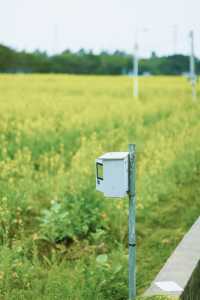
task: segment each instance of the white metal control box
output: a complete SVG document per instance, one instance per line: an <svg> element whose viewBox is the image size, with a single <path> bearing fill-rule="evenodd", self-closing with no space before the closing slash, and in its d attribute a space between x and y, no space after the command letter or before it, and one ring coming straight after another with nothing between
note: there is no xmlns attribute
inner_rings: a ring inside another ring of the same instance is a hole
<svg viewBox="0 0 200 300"><path fill-rule="evenodd" d="M101 192L103 192L106 197L120 198L126 196L129 188L128 176L129 170L129 152L111 152L103 155L96 160L96 189Z"/></svg>

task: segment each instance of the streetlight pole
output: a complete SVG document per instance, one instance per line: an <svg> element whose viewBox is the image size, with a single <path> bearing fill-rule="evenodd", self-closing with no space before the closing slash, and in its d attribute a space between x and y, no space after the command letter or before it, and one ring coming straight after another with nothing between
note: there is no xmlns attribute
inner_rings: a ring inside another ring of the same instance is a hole
<svg viewBox="0 0 200 300"><path fill-rule="evenodd" d="M134 98L137 98L139 93L139 84L138 79L139 63L139 54L138 56L139 49L137 41L136 41L134 46L133 61L133 85L134 89L133 90L133 94Z"/></svg>
<svg viewBox="0 0 200 300"><path fill-rule="evenodd" d="M173 54L176 55L177 53L177 46L178 32L178 27L179 26L175 25L173 27Z"/></svg>
<svg viewBox="0 0 200 300"><path fill-rule="evenodd" d="M135 42L133 52L133 94L134 98L138 98L139 96L139 48L139 35L144 32L148 32L149 30L149 28L143 28L141 29L137 29L135 35Z"/></svg>
<svg viewBox="0 0 200 300"><path fill-rule="evenodd" d="M195 68L195 64L194 47L194 34L193 30L191 30L189 35L190 37L190 44L191 48L190 59L190 77L192 88L192 97L195 102L196 98L196 79Z"/></svg>

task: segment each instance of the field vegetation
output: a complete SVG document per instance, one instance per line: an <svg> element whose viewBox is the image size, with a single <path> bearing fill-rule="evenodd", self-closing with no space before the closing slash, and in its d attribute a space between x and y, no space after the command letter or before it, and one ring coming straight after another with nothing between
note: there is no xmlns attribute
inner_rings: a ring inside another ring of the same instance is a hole
<svg viewBox="0 0 200 300"><path fill-rule="evenodd" d="M137 100L132 97L132 80L127 77L111 77L48 75L0 75L0 82L0 222L0 299L6 300L27 299L51 300L78 299L120 300L127 299L127 277L128 251L127 247L128 199L117 200L107 199L95 190L95 158L108 151L127 151L128 143L135 143L137 147L137 286L138 294L142 294L180 240L198 216L200 211L200 137L200 105L192 101L190 85L184 78L163 77L141 78L140 83L141 96Z"/></svg>

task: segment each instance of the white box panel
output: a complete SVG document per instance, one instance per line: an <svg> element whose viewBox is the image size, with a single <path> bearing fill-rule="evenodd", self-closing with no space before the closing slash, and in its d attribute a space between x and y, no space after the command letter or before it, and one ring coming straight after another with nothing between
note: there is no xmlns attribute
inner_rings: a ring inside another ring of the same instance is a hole
<svg viewBox="0 0 200 300"><path fill-rule="evenodd" d="M96 186L97 190L103 192L106 197L123 197L127 195L128 189L128 152L110 152L112 153L107 153L100 157L96 161Z"/></svg>

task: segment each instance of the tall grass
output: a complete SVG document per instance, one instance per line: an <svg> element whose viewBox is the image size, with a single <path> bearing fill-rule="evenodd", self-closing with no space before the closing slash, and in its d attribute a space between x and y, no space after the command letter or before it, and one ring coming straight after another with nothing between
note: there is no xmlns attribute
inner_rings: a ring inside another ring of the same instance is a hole
<svg viewBox="0 0 200 300"><path fill-rule="evenodd" d="M144 291L172 251L199 214L200 208L199 196L200 148L200 105L192 102L190 87L185 79L168 77L144 78L140 81L141 92L139 100L132 99L131 79L125 77L99 77L52 75L0 75L0 143L0 270L0 299L112 299L121 300L127 298L127 267L128 261L127 234L128 203L127 199L118 200L106 199L95 190L95 174L94 161L97 156L109 151L126 151L129 142L137 144L137 289L140 294Z"/></svg>

